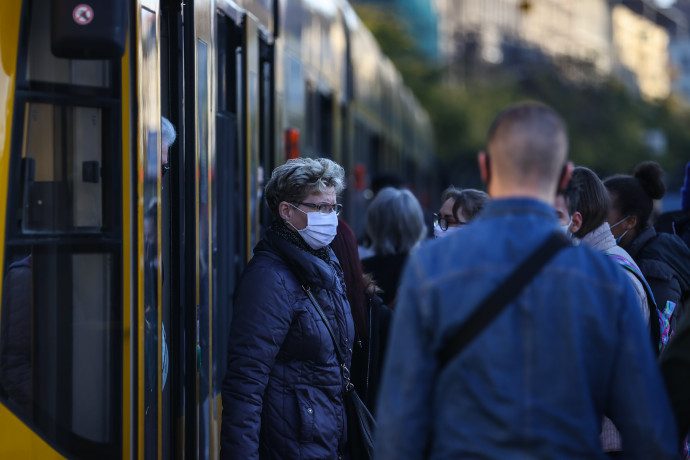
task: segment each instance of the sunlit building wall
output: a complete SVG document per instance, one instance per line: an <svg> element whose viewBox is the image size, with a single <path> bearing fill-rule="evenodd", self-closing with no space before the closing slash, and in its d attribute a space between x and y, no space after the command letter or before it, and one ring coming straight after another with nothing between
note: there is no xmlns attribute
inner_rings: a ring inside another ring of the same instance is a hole
<svg viewBox="0 0 690 460"><path fill-rule="evenodd" d="M439 50L446 61L453 62L467 51L467 46L476 40L479 57L489 63L501 63L506 45L535 49L552 58L566 57L587 62L599 73L608 74L611 70L611 34L608 0L435 0L439 11Z"/></svg>
<svg viewBox="0 0 690 460"><path fill-rule="evenodd" d="M524 41L532 45L540 47L547 55L554 57L567 57L590 64L599 74L608 74L611 70L610 21L608 1L604 0L533 0L521 16L520 30Z"/></svg>
<svg viewBox="0 0 690 460"><path fill-rule="evenodd" d="M503 59L502 45L506 42L517 41L520 11L516 0L435 0L439 14L439 50L444 61L451 62L456 61L469 52L469 48L476 45L478 55L485 61L491 63L500 63Z"/></svg>
<svg viewBox="0 0 690 460"><path fill-rule="evenodd" d="M641 15L635 13L622 5L615 5L612 9L612 32L615 60L614 71L616 76L629 86L637 89L642 97L649 100L664 98L669 95L671 88L668 47L669 43L669 35L667 30Z"/></svg>

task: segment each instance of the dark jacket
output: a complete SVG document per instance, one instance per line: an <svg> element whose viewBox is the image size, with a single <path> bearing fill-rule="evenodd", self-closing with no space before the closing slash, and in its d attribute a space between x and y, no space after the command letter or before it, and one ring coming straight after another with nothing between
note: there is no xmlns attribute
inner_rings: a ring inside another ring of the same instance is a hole
<svg viewBox="0 0 690 460"><path fill-rule="evenodd" d="M392 312L382 301L380 297L376 296L369 299L369 339L360 339L353 349L351 379L358 394L372 414L375 414L376 403L381 371L385 355Z"/></svg>
<svg viewBox="0 0 690 460"><path fill-rule="evenodd" d="M684 439L690 429L690 315L683 315L672 337L660 358L660 365L667 391L677 423L679 440Z"/></svg>
<svg viewBox="0 0 690 460"><path fill-rule="evenodd" d="M227 459L336 459L346 451L345 409L343 403L343 380L331 337L317 312L295 277L281 257L288 257L298 266L327 317L346 355L347 366L350 367L354 328L342 278L342 271L330 248L326 248L328 262L296 246L271 228L254 250L254 256L246 268L236 293L229 340L227 373L222 388L223 411L221 433L221 458Z"/></svg>
<svg viewBox="0 0 690 460"><path fill-rule="evenodd" d="M656 231L658 232L669 233L677 235L681 238L688 247L690 247L690 211L681 210L665 212L659 216L654 225Z"/></svg>
<svg viewBox="0 0 690 460"><path fill-rule="evenodd" d="M31 255L10 265L4 278L0 338L0 391L4 391L7 397L15 402L24 410L29 410L31 401L31 366L32 360L31 345L32 323L32 292Z"/></svg>
<svg viewBox="0 0 690 460"><path fill-rule="evenodd" d="M380 295L384 304L388 305L394 308L394 303L396 300L397 291L400 278L404 264L407 258L408 253L388 255L375 255L362 260L362 264L364 272L373 275L374 281L383 291Z"/></svg>
<svg viewBox="0 0 690 460"><path fill-rule="evenodd" d="M631 283L618 265L585 245L563 249L539 273L467 347L441 370L437 355L448 339L479 305L530 253L558 228L552 206L529 198L493 199L463 231L426 243L411 255L402 276L378 398L375 459L379 460L444 459L605 459L599 436L603 415L609 415L621 433L625 459L656 460L678 458L674 420Z"/></svg>
<svg viewBox="0 0 690 460"><path fill-rule="evenodd" d="M675 330L679 319L684 313L683 304L690 292L690 250L678 236L666 233L657 233L654 228L650 226L641 232L629 246L625 248L637 264L651 287L657 307L662 310L668 301L676 304L671 320L671 330Z"/></svg>

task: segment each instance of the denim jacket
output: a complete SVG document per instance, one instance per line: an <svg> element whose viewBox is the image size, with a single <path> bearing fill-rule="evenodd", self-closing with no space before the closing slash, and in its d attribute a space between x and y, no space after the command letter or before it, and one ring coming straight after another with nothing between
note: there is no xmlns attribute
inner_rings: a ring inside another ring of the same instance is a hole
<svg viewBox="0 0 690 460"><path fill-rule="evenodd" d="M675 424L639 309L637 296L623 271L603 255L584 245L562 249L488 327L441 371L438 367L437 353L478 304L558 227L552 207L530 198L499 199L488 204L480 216L463 230L444 239L430 242L411 255L403 274L379 396L376 459L508 458L553 459L604 458L599 438L602 416L610 417L620 431L626 458L669 459L677 457Z"/></svg>

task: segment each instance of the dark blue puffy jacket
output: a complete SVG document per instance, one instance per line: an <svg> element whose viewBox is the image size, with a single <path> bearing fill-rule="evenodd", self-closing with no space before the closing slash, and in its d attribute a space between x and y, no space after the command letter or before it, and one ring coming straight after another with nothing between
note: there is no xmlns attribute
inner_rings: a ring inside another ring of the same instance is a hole
<svg viewBox="0 0 690 460"><path fill-rule="evenodd" d="M222 389L223 409L221 435L221 458L226 459L332 459L346 457L346 419L343 398L343 379L332 340L324 324L295 277L279 254L289 257L300 268L312 291L329 320L350 365L354 328L342 278L342 271L332 251L329 263L297 247L270 229L265 238L256 246L253 257L244 272L236 294L229 339L228 368Z"/></svg>

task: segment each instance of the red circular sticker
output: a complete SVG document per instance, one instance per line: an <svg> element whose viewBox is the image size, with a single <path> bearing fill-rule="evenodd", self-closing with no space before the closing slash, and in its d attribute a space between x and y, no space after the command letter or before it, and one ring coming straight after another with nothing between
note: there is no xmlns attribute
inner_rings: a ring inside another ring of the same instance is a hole
<svg viewBox="0 0 690 460"><path fill-rule="evenodd" d="M94 16L94 11L89 5L85 4L80 4L75 7L73 11L73 20L79 25L87 25L93 20Z"/></svg>

